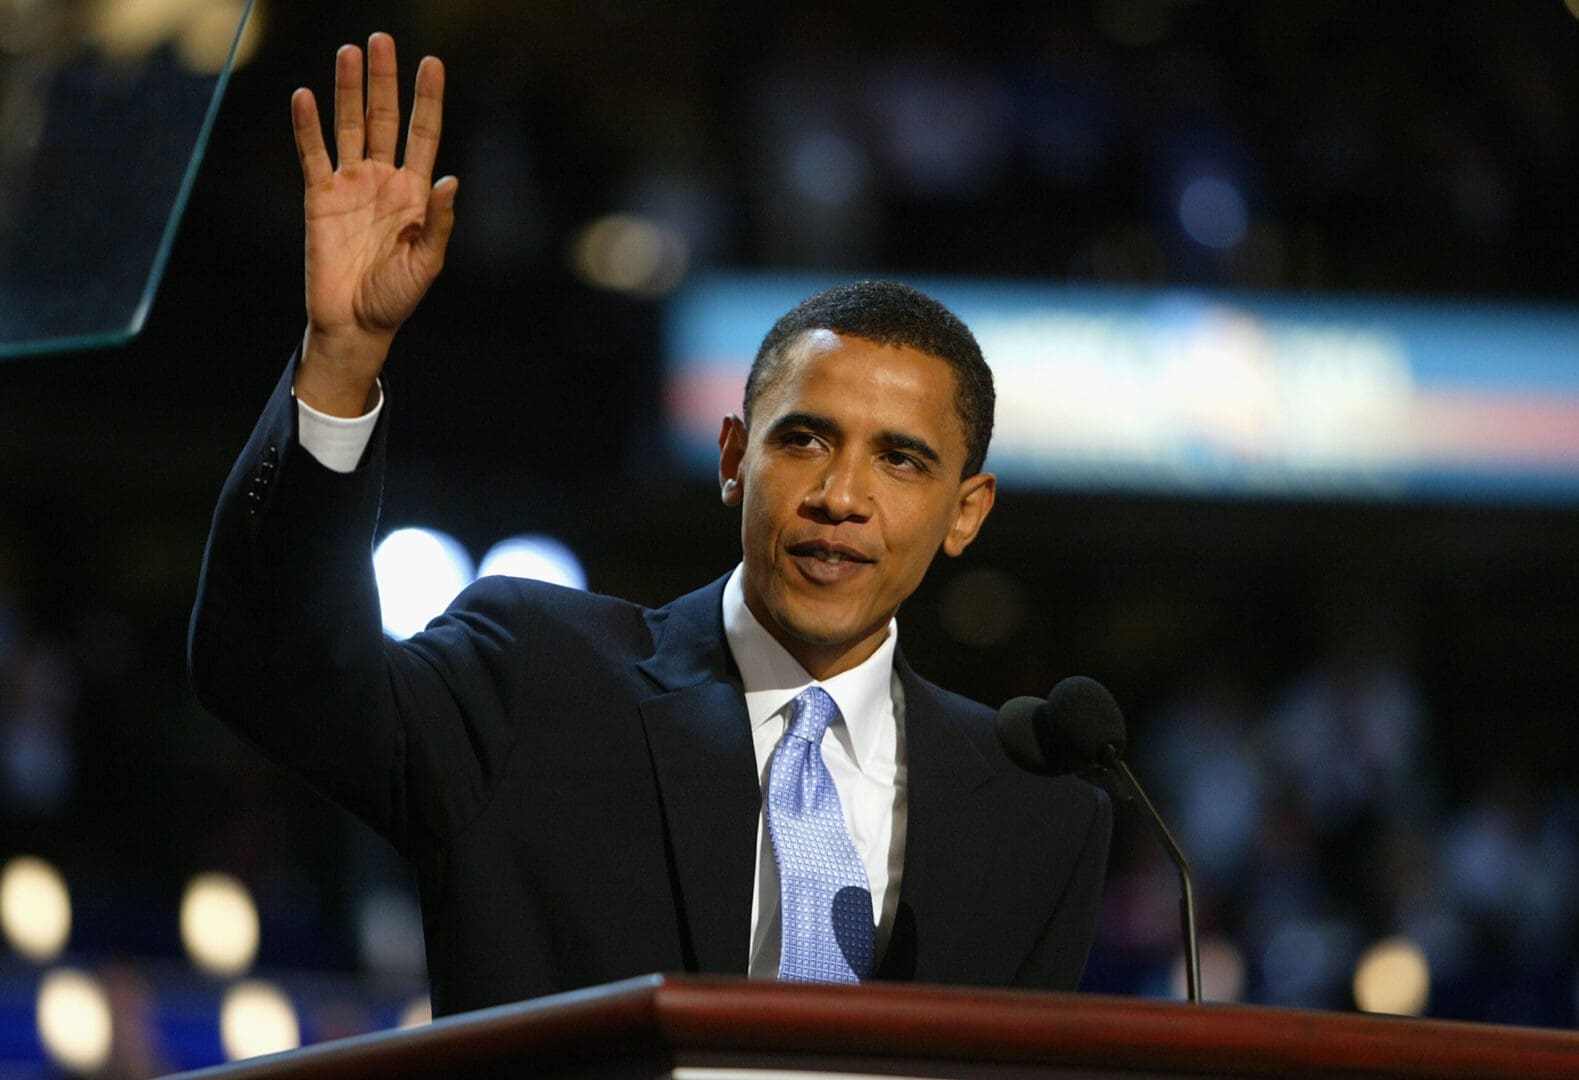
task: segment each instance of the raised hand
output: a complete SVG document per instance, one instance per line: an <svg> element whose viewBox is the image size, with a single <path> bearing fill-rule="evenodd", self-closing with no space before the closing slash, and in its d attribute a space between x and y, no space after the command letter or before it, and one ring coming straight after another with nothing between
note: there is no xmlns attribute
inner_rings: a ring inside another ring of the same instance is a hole
<svg viewBox="0 0 1579 1080"><path fill-rule="evenodd" d="M454 220L455 178L447 177L434 184L431 177L441 132L444 71L440 60L430 56L420 62L403 164L395 166L400 124L395 46L389 34L375 33L368 39L366 101L364 110L362 50L348 44L337 51L334 121L338 168L331 164L320 125L316 100L310 89L297 89L291 101L294 132L305 184L307 330L295 387L298 397L321 411L343 416L362 415L373 399L374 385L396 331L412 313L440 271Z"/></svg>

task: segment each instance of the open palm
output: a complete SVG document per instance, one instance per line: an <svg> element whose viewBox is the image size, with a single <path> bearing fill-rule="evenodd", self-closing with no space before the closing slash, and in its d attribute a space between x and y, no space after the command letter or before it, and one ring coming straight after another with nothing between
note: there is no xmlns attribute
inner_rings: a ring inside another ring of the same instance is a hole
<svg viewBox="0 0 1579 1080"><path fill-rule="evenodd" d="M362 51L347 44L337 53L334 126L338 169L330 163L312 91L299 89L292 98L293 125L305 183L306 291L309 331L326 340L366 337L388 341L421 300L441 268L453 220L454 178L433 185L431 176L441 130L444 71L437 58L427 57L420 64L403 165L395 165L400 123L394 41L386 34L374 34L368 41L366 106L364 112Z"/></svg>

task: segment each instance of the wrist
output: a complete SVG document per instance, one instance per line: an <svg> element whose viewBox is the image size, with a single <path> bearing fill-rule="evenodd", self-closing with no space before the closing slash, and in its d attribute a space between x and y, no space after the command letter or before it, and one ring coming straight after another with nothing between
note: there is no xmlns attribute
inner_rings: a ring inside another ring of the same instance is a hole
<svg viewBox="0 0 1579 1080"><path fill-rule="evenodd" d="M337 333L309 325L304 336L302 354L292 386L297 397L319 412L332 416L350 418L364 415L377 403L377 381L394 335L359 330Z"/></svg>

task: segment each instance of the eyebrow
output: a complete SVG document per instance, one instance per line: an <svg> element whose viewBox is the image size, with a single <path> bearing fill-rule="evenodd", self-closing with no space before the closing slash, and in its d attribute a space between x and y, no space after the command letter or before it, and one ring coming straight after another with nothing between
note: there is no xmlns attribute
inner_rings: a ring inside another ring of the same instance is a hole
<svg viewBox="0 0 1579 1080"><path fill-rule="evenodd" d="M831 437L840 434L840 427L833 419L824 416L803 412L791 412L777 419L770 430L773 435L792 429L802 429L824 437ZM941 456L928 442L917 436L891 431L883 431L878 434L878 441L888 449L910 452L936 465L942 465Z"/></svg>

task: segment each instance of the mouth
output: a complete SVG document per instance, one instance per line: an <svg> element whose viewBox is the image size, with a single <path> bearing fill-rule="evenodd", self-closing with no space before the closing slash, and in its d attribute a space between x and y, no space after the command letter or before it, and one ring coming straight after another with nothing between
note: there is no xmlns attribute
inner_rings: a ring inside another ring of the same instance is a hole
<svg viewBox="0 0 1579 1080"><path fill-rule="evenodd" d="M843 562L868 563L875 561L857 548L848 544L820 539L811 539L789 545L788 550L791 555L798 558L808 557L821 562L838 564Z"/></svg>
<svg viewBox="0 0 1579 1080"><path fill-rule="evenodd" d="M820 539L813 539L789 545L787 551L804 576L820 584L829 584L844 580L860 572L862 568L872 564L876 561L852 545Z"/></svg>

